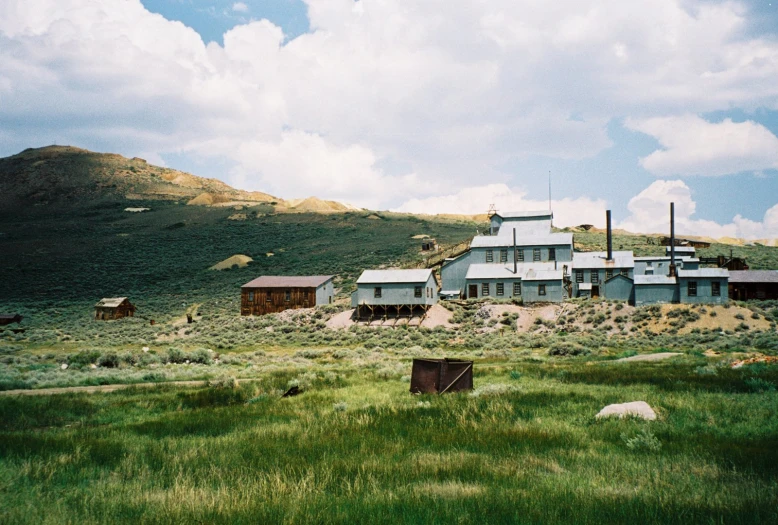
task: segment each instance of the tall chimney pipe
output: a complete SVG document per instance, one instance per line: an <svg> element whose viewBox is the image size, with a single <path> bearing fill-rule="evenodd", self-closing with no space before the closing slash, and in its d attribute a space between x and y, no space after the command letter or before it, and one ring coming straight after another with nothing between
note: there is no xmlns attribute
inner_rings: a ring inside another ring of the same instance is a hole
<svg viewBox="0 0 778 525"><path fill-rule="evenodd" d="M674 204L672 201L670 204L670 242L671 246L670 251L671 260L670 265L670 277L676 277L675 252L675 248L674 209Z"/></svg>
<svg viewBox="0 0 778 525"><path fill-rule="evenodd" d="M516 234L516 230L517 229L513 228L513 244L514 274L517 274L517 257Z"/></svg>
<svg viewBox="0 0 778 525"><path fill-rule="evenodd" d="M611 210L606 210L606 218L607 240L607 260L609 261L613 259L612 244L612 231L611 214Z"/></svg>

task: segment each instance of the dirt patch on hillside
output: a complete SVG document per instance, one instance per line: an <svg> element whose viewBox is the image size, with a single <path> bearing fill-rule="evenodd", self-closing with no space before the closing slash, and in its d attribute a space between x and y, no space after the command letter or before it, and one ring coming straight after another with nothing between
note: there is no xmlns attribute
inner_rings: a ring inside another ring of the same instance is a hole
<svg viewBox="0 0 778 525"><path fill-rule="evenodd" d="M661 319L653 319L648 322L647 329L657 332L673 329L673 323L677 324L679 320L685 320L682 326L678 327L678 333L683 334L689 333L694 329L704 330L709 329L726 331L740 329L745 326L750 330L770 330L770 321L759 315L755 319L753 312L747 308L735 305L726 306L718 305L661 304Z"/></svg>
<svg viewBox="0 0 778 525"><path fill-rule="evenodd" d="M421 326L429 328L433 328L441 326L446 328L450 328L456 326L450 322L453 313L444 307L438 304L429 309L426 316L422 322Z"/></svg>
<svg viewBox="0 0 778 525"><path fill-rule="evenodd" d="M236 254L214 265L209 268L211 270L223 270L230 269L236 266L242 268L253 262L252 258L245 255Z"/></svg>
<svg viewBox="0 0 778 525"><path fill-rule="evenodd" d="M567 305L551 304L534 307L521 307L515 306L513 307L519 315L516 326L519 332L528 332L536 323L538 317L544 321L555 323L558 318Z"/></svg>
<svg viewBox="0 0 778 525"><path fill-rule="evenodd" d="M353 315L354 317L354 309L349 309L334 315L330 319L325 322L327 328L332 329L344 329L348 328L354 324Z"/></svg>

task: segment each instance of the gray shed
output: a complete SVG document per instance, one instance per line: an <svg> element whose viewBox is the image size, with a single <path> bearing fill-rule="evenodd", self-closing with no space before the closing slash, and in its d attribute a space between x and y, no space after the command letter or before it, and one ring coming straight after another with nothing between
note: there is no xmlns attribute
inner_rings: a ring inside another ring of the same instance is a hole
<svg viewBox="0 0 778 525"><path fill-rule="evenodd" d="M728 285L729 273L726 268L703 268L695 270L678 270L678 275L680 302L686 303L722 304L728 302Z"/></svg>
<svg viewBox="0 0 778 525"><path fill-rule="evenodd" d="M663 275L635 275L634 280L634 301L636 306L665 303L675 303L679 302L679 294L676 279Z"/></svg>
<svg viewBox="0 0 778 525"><path fill-rule="evenodd" d="M603 294L605 298L612 300L619 300L634 303L634 280L621 274L617 274L606 280L603 286Z"/></svg>
<svg viewBox="0 0 778 525"><path fill-rule="evenodd" d="M437 284L432 269L404 269L400 270L365 270L357 281L357 289L352 295L352 306L356 308L358 318L364 317L411 316L419 312L425 313L432 306L438 302Z"/></svg>

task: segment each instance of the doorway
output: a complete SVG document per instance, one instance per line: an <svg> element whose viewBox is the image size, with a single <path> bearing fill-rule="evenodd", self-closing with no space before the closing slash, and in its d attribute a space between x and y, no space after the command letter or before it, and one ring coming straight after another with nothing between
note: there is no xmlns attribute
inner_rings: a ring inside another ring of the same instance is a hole
<svg viewBox="0 0 778 525"><path fill-rule="evenodd" d="M598 298L599 296L599 286L597 285L592 285L591 293L591 297L594 298Z"/></svg>
<svg viewBox="0 0 778 525"><path fill-rule="evenodd" d="M471 284L470 286L469 284L469 289L468 298L477 298L478 296L478 286L476 285Z"/></svg>

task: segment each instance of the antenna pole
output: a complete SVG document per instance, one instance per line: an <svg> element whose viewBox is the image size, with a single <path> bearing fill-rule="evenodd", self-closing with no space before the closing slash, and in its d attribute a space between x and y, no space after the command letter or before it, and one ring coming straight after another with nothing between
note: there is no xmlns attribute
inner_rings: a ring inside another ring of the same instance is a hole
<svg viewBox="0 0 778 525"><path fill-rule="evenodd" d="M549 169L548 180L548 194L549 210L551 210L551 172Z"/></svg>

